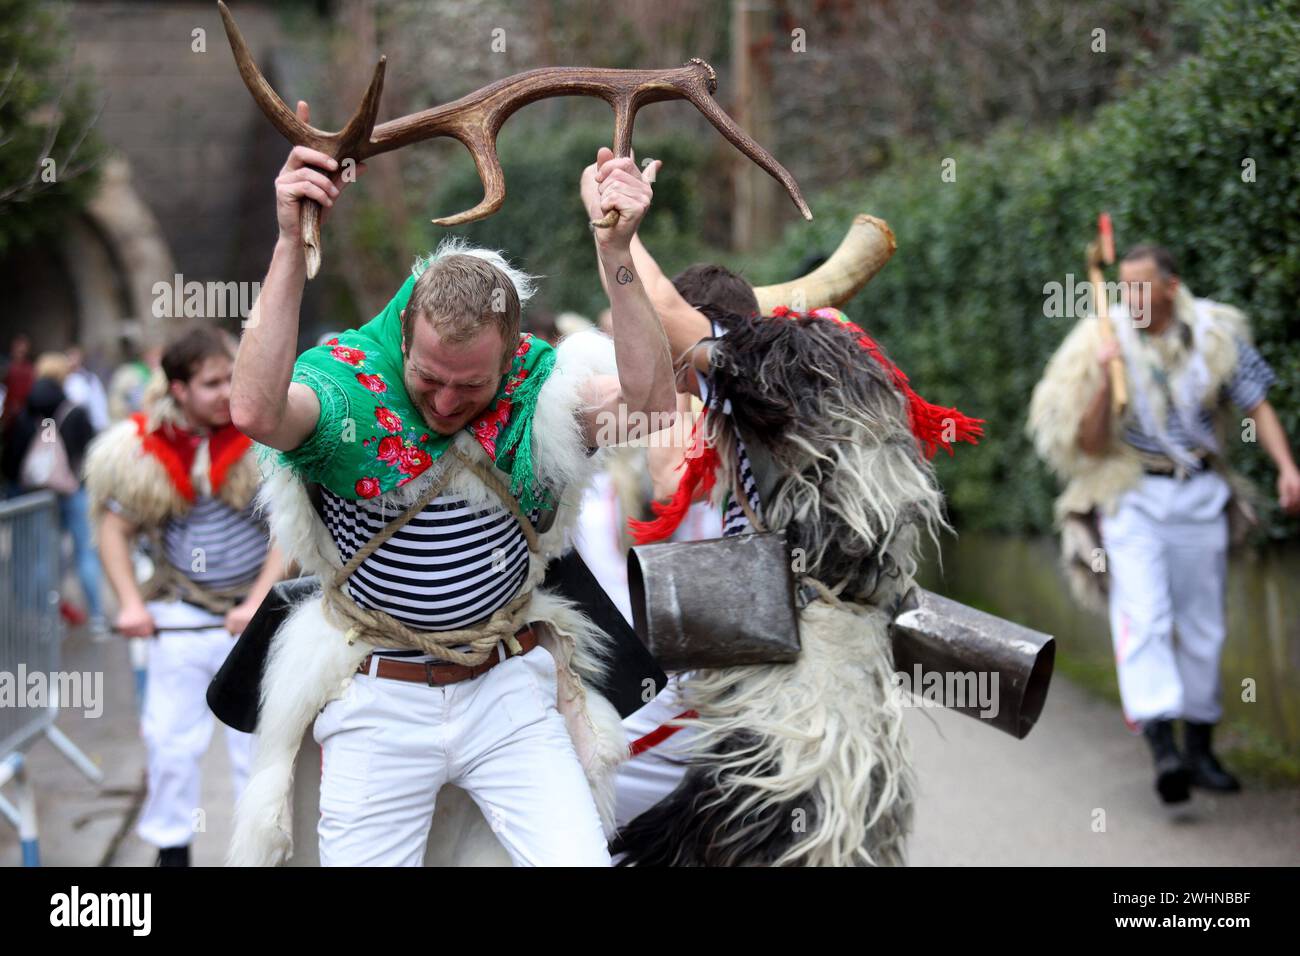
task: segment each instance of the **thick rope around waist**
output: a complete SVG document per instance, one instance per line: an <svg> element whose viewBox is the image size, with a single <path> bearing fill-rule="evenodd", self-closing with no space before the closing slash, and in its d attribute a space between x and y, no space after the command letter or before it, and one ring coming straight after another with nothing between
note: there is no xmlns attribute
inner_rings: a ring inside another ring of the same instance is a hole
<svg viewBox="0 0 1300 956"><path fill-rule="evenodd" d="M346 582L355 570L405 524L419 513L447 487L456 470L450 462L443 472L409 508L353 554L347 563L337 571L323 591L323 611L330 622L347 632L349 641L357 639L381 648L418 650L445 662L474 666L485 662L499 641L505 641L514 654L522 649L513 636L527 623L524 611L532 595L531 588L522 591L485 621L467 628L448 631L429 631L414 629L383 611L359 607L346 591ZM465 457L457 448L448 452L458 464L471 470L499 497L515 517L528 542L531 554L539 550L538 533L523 514L518 502L487 469ZM470 646L470 651L458 651L453 647L465 644Z"/></svg>
<svg viewBox="0 0 1300 956"><path fill-rule="evenodd" d="M346 631L349 641L359 639L374 646L388 649L419 650L446 662L473 666L483 663L493 652L498 641L505 641L514 654L522 650L514 635L527 623L524 611L532 595L531 589L523 591L484 622L467 628L448 631L425 631L412 628L383 611L361 608L341 590L334 588L325 590L323 606L328 620ZM454 646L468 644L472 650L459 652Z"/></svg>
<svg viewBox="0 0 1300 956"><path fill-rule="evenodd" d="M245 599L251 583L226 588L212 588L189 579L167 561L163 552L157 549L153 576L142 587L142 596L147 600L180 600L216 614L224 615Z"/></svg>

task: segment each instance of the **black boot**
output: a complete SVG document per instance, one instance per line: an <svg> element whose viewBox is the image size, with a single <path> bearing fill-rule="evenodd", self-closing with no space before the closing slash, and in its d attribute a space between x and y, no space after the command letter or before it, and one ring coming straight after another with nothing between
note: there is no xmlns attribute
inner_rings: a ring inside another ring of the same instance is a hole
<svg viewBox="0 0 1300 956"><path fill-rule="evenodd" d="M1241 790L1240 781L1222 767L1211 751L1211 736L1214 725L1184 721L1185 758L1192 786L1220 792L1236 792Z"/></svg>
<svg viewBox="0 0 1300 956"><path fill-rule="evenodd" d="M190 867L190 854L188 845L173 847L166 847L160 849L156 867Z"/></svg>
<svg viewBox="0 0 1300 956"><path fill-rule="evenodd" d="M1189 771L1176 747L1172 722L1168 720L1147 721L1143 726L1143 732L1153 753L1156 773L1155 787L1164 803L1179 803L1189 800Z"/></svg>

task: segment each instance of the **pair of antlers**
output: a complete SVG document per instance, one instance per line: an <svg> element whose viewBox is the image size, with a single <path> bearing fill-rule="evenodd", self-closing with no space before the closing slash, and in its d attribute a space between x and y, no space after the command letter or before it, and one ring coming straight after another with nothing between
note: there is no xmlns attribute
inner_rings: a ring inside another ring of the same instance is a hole
<svg viewBox="0 0 1300 956"><path fill-rule="evenodd" d="M308 146L339 160L360 160L443 135L457 139L470 150L484 188L484 199L470 210L433 220L438 225L451 226L483 219L497 211L506 199L504 176L496 150L496 136L507 119L520 108L539 99L563 96L592 96L610 103L615 115L614 153L619 157L630 156L634 113L645 104L676 99L687 99L738 149L783 185L806 220L813 217L792 175L769 153L749 136L711 99L716 87L716 73L704 60L694 59L678 69L658 70L554 67L532 70L497 81L453 102L375 125L387 61L381 55L360 105L341 131L330 133L303 122L282 101L258 69L224 1L217 2L241 77L264 114L291 144ZM302 203L301 225L308 277L314 277L320 265L320 205L307 199ZM594 224L603 228L617 221L616 210Z"/></svg>

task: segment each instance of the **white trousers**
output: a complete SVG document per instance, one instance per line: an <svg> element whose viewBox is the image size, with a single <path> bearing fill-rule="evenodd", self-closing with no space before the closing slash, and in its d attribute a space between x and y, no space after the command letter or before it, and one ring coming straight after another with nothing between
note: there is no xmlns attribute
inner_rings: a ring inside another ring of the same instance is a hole
<svg viewBox="0 0 1300 956"><path fill-rule="evenodd" d="M516 866L609 866L607 843L590 787L557 704L555 660L539 645L522 656L509 658L475 679L439 687L362 675L353 678L343 696L327 704L314 723L314 737L323 749L318 834L321 866L422 866L438 791L445 783L459 786L472 797Z"/></svg>
<svg viewBox="0 0 1300 956"><path fill-rule="evenodd" d="M141 730L147 749L147 795L136 832L144 841L159 847L189 845L195 833L206 829L206 814L201 804L200 762L211 741L215 718L206 704L207 687L237 640L222 625L186 631L164 631L150 641L146 691ZM226 727L226 740L232 771L232 804L240 796L249 775L251 735ZM198 622L203 613L176 602L169 606L149 605L158 626L187 626Z"/></svg>
<svg viewBox="0 0 1300 956"><path fill-rule="evenodd" d="M616 825L620 828L668 796L681 782L688 768L685 753L686 745L698 731L692 727L675 728L664 726L686 710L679 698L678 684L679 676L674 674L660 693L647 704L624 719L623 724L628 747L640 750L619 766L616 778Z"/></svg>
<svg viewBox="0 0 1300 956"><path fill-rule="evenodd" d="M1109 616L1125 719L1136 725L1148 720L1181 718L1211 724L1221 719L1219 663L1226 632L1225 614L1228 532L1225 508L1231 492L1224 478L1208 471L1183 481L1160 476L1145 476L1139 486L1124 494L1114 516L1102 516L1101 531L1110 585Z"/></svg>

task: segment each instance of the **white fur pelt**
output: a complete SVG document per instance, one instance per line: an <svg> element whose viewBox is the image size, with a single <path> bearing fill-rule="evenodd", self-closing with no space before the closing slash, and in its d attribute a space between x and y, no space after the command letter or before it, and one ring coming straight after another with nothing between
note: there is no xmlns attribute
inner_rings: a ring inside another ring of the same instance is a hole
<svg viewBox="0 0 1300 956"><path fill-rule="evenodd" d="M627 851L635 865L766 865L785 866L901 865L911 821L915 783L902 723L901 699L892 689L893 666L885 611L874 607L852 611L818 602L801 611L799 626L802 650L794 663L698 671L682 682L682 703L697 710L700 719L679 721L699 730L688 746L692 765L683 784L669 797L624 828L615 849Z"/></svg>
<svg viewBox="0 0 1300 956"><path fill-rule="evenodd" d="M600 455L587 456L579 420L583 384L591 375L616 373L611 340L597 332L581 332L563 340L558 348L556 366L541 391L534 420L533 458L537 476L554 489L563 489L554 524L539 537L539 552L531 555L526 585L533 593L524 613L527 620L539 624L542 643L557 661L558 707L564 718L607 831L613 826L614 770L627 754L620 720L613 707L587 685L604 671L609 639L569 602L538 587L550 560L566 551L578 504L599 465ZM303 735L321 709L341 694L371 647L358 639L349 644L343 632L324 617L319 596L298 606L274 638L263 677L256 747L248 785L236 809L235 830L227 861L234 865L274 865L284 862L293 848L290 800L294 765ZM270 471L261 497L275 541L303 569L328 579L341 564L337 549L311 503L303 483L269 454L263 459ZM451 465L454 456L444 455L424 475L366 504L389 518L396 517ZM444 491L480 507L498 507L500 498L469 469L460 469ZM460 452L492 469L494 465L471 435L463 431L454 439ZM444 832L436 820L431 844Z"/></svg>

